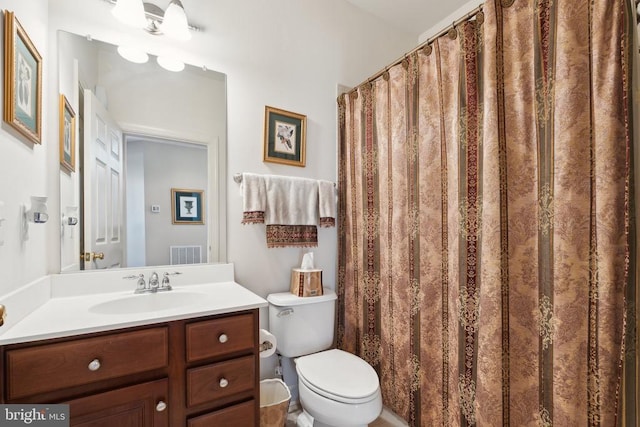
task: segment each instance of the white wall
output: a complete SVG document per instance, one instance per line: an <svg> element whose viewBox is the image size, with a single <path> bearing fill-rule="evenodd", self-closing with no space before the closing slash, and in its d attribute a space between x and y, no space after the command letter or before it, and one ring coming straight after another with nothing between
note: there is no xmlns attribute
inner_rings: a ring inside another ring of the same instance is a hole
<svg viewBox="0 0 640 427"><path fill-rule="evenodd" d="M42 122L43 145L35 145L27 141L3 121L0 127L0 201L5 203L0 216L7 218L1 225L0 232L4 237L4 245L0 247L0 295L49 273L48 257L52 256L59 258L60 226L56 222L58 201L58 168L57 137L54 145L50 141L51 125L48 120L50 116L45 112ZM47 42L48 3L41 1L37 8L31 1L16 0L0 0L0 8L13 10L43 58L43 85L42 100L47 109L52 102L49 95L50 85L47 64L50 53ZM20 235L20 204L30 204L31 195L48 195L54 202L49 204L50 219L48 224L31 225L29 231L29 241L23 242ZM0 91L4 100L4 87ZM4 71L0 71L4 82ZM55 226L56 234L51 234Z"/></svg>

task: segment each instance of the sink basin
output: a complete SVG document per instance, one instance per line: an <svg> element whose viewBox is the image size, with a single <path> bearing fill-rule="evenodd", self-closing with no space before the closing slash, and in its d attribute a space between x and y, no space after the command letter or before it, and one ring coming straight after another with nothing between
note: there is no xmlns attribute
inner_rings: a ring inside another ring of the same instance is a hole
<svg viewBox="0 0 640 427"><path fill-rule="evenodd" d="M90 306L89 311L98 314L129 314L169 310L200 303L209 296L205 294L196 292L184 292L169 291L165 292L140 294L134 294Z"/></svg>

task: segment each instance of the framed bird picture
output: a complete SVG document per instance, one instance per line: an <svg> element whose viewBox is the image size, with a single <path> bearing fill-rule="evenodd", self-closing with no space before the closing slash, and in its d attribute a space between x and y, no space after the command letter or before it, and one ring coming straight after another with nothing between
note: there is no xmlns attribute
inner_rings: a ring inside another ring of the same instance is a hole
<svg viewBox="0 0 640 427"><path fill-rule="evenodd" d="M301 167L305 167L306 135L306 117L307 116L267 106L265 108L265 127L263 161L268 162L284 164Z"/></svg>

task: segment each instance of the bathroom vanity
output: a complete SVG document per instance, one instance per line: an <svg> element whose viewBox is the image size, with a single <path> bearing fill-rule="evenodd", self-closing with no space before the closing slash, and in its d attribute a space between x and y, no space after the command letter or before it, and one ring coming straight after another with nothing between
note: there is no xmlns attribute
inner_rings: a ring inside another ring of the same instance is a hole
<svg viewBox="0 0 640 427"><path fill-rule="evenodd" d="M199 427L220 425L257 426L259 422L259 354L258 345L259 309L267 302L232 281L179 287L162 295L132 295L128 292L51 298L0 336L0 367L2 375L0 403L69 403L72 425L111 426L119 425L136 426ZM66 319L74 321L75 327L61 328ZM168 300L176 300L176 307L165 308ZM196 294L197 298L189 299L184 296Z"/></svg>

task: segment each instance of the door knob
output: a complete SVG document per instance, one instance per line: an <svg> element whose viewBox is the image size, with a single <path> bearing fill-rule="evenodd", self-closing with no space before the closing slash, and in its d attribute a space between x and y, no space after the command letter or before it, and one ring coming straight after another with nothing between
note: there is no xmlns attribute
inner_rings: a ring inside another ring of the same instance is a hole
<svg viewBox="0 0 640 427"><path fill-rule="evenodd" d="M6 309L4 305L0 305L0 325L1 327L4 323L6 316Z"/></svg>
<svg viewBox="0 0 640 427"><path fill-rule="evenodd" d="M94 253L96 252L84 252L86 253L81 253L81 259L85 261L85 262L89 262L92 260L98 260L96 259L103 260L104 258L104 253L102 252Z"/></svg>

